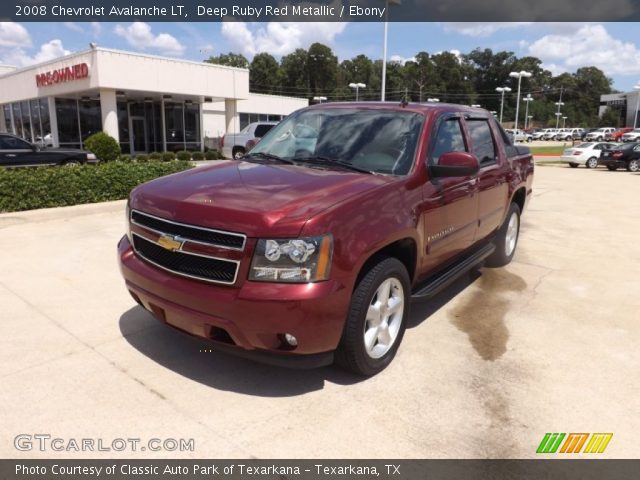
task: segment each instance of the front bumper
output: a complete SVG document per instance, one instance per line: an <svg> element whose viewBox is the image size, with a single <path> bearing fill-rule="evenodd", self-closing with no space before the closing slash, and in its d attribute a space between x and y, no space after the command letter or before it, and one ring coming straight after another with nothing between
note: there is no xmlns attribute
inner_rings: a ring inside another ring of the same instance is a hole
<svg viewBox="0 0 640 480"><path fill-rule="evenodd" d="M560 161L566 162L567 163L571 163L575 164L582 165L586 163L586 158L579 157L573 156L564 156L564 155L560 157Z"/></svg>
<svg viewBox="0 0 640 480"><path fill-rule="evenodd" d="M327 365L333 362L333 353L341 337L350 302L350 291L336 280L309 284L283 284L252 282L239 278L234 286L220 286L186 278L166 272L146 262L135 255L126 235L118 244L119 265L127 288L137 302L163 323L189 334L210 341L216 349L272 364L305 368ZM286 333L297 337L297 347L292 347L283 340Z"/></svg>

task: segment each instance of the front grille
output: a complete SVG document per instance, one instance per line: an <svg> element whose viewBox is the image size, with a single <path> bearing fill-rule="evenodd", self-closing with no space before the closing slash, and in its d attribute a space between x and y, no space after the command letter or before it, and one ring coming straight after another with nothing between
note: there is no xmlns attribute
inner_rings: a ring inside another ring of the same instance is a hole
<svg viewBox="0 0 640 480"><path fill-rule="evenodd" d="M179 236L184 239L190 240L230 249L243 250L245 244L246 236L241 234L227 232L178 223L166 220L137 211L133 210L131 213L131 221L135 224L148 228L160 233L165 233Z"/></svg>
<svg viewBox="0 0 640 480"><path fill-rule="evenodd" d="M174 251L170 251L158 245L135 234L133 234L134 249L138 255L157 266L174 273L192 278L216 283L231 284L235 282L238 266L238 262L201 256L184 252Z"/></svg>

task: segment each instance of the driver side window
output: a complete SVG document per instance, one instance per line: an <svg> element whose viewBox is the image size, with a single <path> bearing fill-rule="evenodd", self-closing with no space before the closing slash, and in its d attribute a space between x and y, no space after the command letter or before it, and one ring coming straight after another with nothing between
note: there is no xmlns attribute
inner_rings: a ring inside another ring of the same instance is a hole
<svg viewBox="0 0 640 480"><path fill-rule="evenodd" d="M466 152L467 150L459 118L450 118L441 122L433 145L429 163L431 165L438 165L440 156L445 153L452 152Z"/></svg>

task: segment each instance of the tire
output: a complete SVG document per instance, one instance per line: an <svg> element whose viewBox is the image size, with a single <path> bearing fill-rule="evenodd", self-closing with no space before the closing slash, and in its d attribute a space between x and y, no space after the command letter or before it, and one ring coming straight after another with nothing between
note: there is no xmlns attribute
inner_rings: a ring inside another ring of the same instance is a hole
<svg viewBox="0 0 640 480"><path fill-rule="evenodd" d="M504 223L499 229L493 242L496 248L493 254L486 259L485 266L492 268L503 267L511 262L516 250L519 237L520 227L520 217L521 213L520 208L516 203L511 203L509 210Z"/></svg>
<svg viewBox="0 0 640 480"><path fill-rule="evenodd" d="M243 148L237 147L233 149L232 153L233 159L235 159L237 160L241 158L245 155L245 151Z"/></svg>
<svg viewBox="0 0 640 480"><path fill-rule="evenodd" d="M616 171L617 169L617 167L612 165L607 165L607 169L610 171Z"/></svg>
<svg viewBox="0 0 640 480"><path fill-rule="evenodd" d="M380 372L391 363L403 338L409 313L410 291L410 279L405 267L397 258L383 258L365 273L357 285L352 296L350 308L341 340L337 349L335 359L337 364L345 369L362 376L372 376ZM380 295L386 295L387 299L381 304ZM395 299L394 306L388 309L389 302ZM365 342L370 339L369 347ZM385 308L381 311L383 304Z"/></svg>
<svg viewBox="0 0 640 480"><path fill-rule="evenodd" d="M578 164L574 163L569 163L569 166L572 168L577 168L578 166Z"/></svg>
<svg viewBox="0 0 640 480"><path fill-rule="evenodd" d="M594 169L597 168L598 164L598 159L595 157L591 157L586 161L585 166L590 169Z"/></svg>
<svg viewBox="0 0 640 480"><path fill-rule="evenodd" d="M81 162L77 160L73 159L69 159L71 160L64 161L62 164L62 166L69 167L76 167L81 165Z"/></svg>
<svg viewBox="0 0 640 480"><path fill-rule="evenodd" d="M597 137L597 141L600 142L604 141L603 140L603 138L604 137L601 136Z"/></svg>
<svg viewBox="0 0 640 480"><path fill-rule="evenodd" d="M630 160L626 167L627 171L632 172L636 172L640 171L640 161L637 159L633 159L631 160Z"/></svg>

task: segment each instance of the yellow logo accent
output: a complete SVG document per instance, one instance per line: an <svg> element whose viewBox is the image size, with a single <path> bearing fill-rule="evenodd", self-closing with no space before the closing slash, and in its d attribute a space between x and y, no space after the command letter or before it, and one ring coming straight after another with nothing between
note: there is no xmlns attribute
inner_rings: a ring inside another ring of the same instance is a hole
<svg viewBox="0 0 640 480"><path fill-rule="evenodd" d="M157 242L158 244L167 250L171 251L175 251L180 250L184 242L178 240L173 236L164 234L160 237Z"/></svg>

